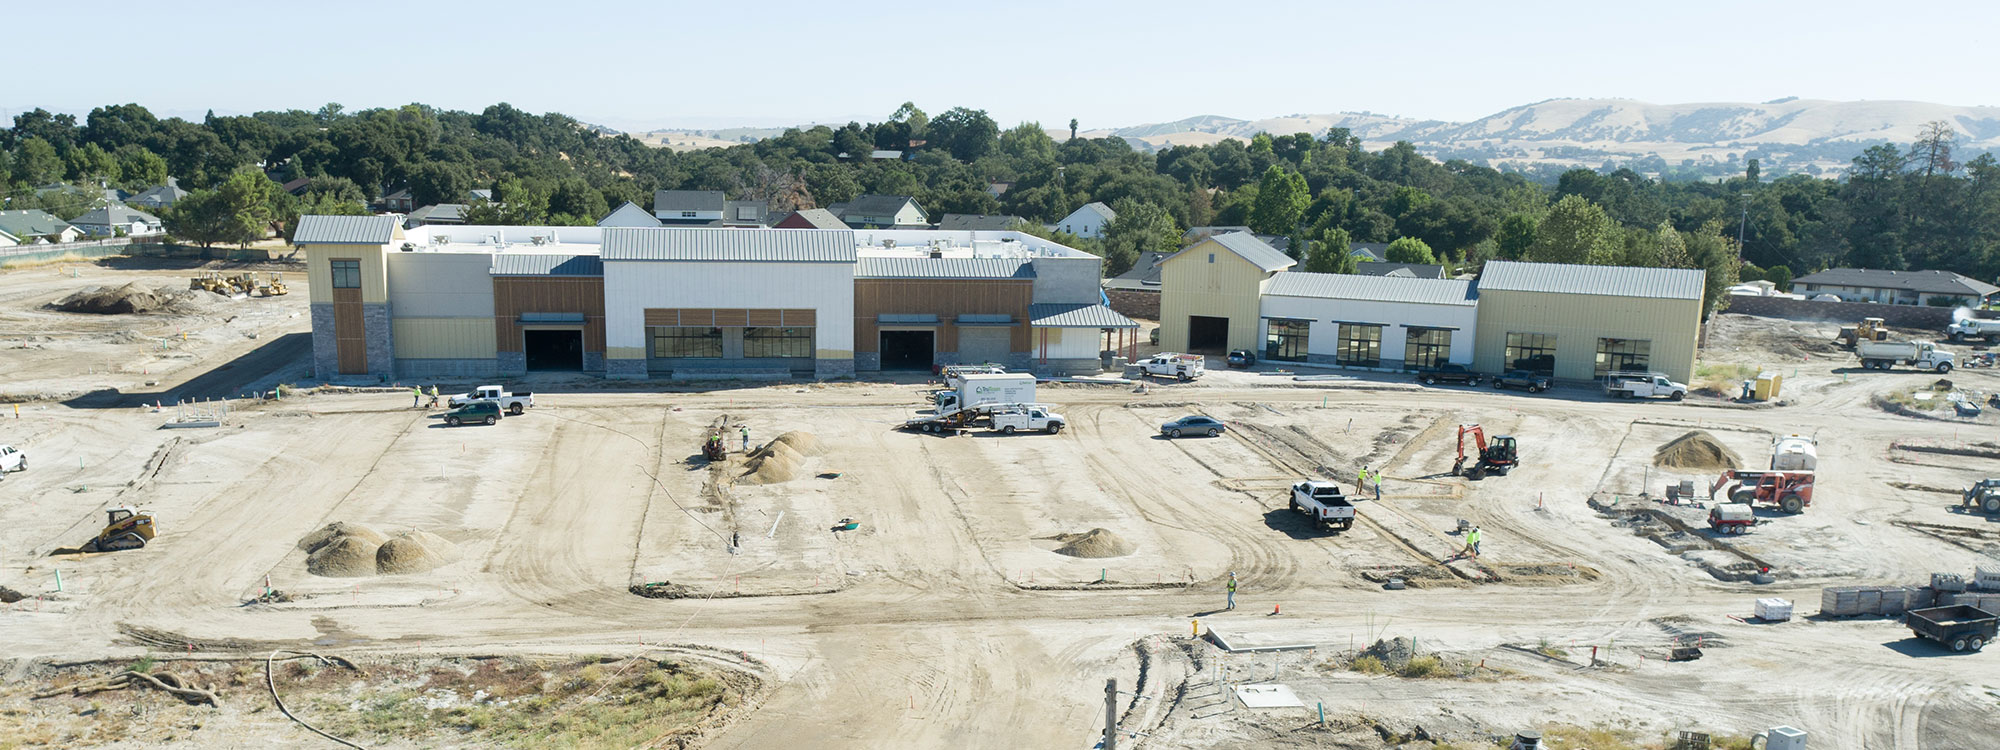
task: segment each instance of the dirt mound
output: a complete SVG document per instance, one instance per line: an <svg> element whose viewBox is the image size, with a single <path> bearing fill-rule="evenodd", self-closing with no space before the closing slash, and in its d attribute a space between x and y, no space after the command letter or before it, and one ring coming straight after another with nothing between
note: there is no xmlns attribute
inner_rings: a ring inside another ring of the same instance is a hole
<svg viewBox="0 0 2000 750"><path fill-rule="evenodd" d="M1361 652L1358 656L1373 656L1391 668L1397 668L1406 663L1414 656L1414 641L1405 637L1397 637L1392 639L1379 640Z"/></svg>
<svg viewBox="0 0 2000 750"><path fill-rule="evenodd" d="M27 598L26 595L4 586L0 586L0 603L6 603L11 604Z"/></svg>
<svg viewBox="0 0 2000 750"><path fill-rule="evenodd" d="M142 287L135 283L129 283L120 287L96 287L68 295L55 303L56 309L66 312L98 314L128 314L149 312L162 309L175 302L182 294L170 288L151 290Z"/></svg>
<svg viewBox="0 0 2000 750"><path fill-rule="evenodd" d="M306 567L310 574L326 577L359 577L373 575L376 571L376 556L379 545L363 537L342 535L322 544L308 556Z"/></svg>
<svg viewBox="0 0 2000 750"><path fill-rule="evenodd" d="M798 477L805 457L784 443L775 441L755 451L746 466L746 471L739 480L752 484L772 484L790 481Z"/></svg>
<svg viewBox="0 0 2000 750"><path fill-rule="evenodd" d="M419 530L411 530L403 532L381 544L375 553L374 562L377 573L388 575L425 572L455 561L460 557L459 549L451 542L437 535Z"/></svg>
<svg viewBox="0 0 2000 750"><path fill-rule="evenodd" d="M792 431L783 434L773 440L773 444L782 444L803 456L814 456L823 455L825 451L821 443L814 434L804 431Z"/></svg>
<svg viewBox="0 0 2000 750"><path fill-rule="evenodd" d="M386 536L367 526L336 521L302 538L297 545L300 550L310 553L331 542L339 536L353 536L378 546L387 540Z"/></svg>
<svg viewBox="0 0 2000 750"><path fill-rule="evenodd" d="M1089 531L1078 534L1060 534L1053 538L1062 544L1054 550L1058 554L1081 558L1105 558L1129 555L1135 550L1135 546L1115 533L1103 528L1094 528Z"/></svg>
<svg viewBox="0 0 2000 750"><path fill-rule="evenodd" d="M1743 466L1742 459L1726 446L1704 431L1695 429L1661 446L1656 452L1654 460L1655 465L1668 468L1683 469L1718 470Z"/></svg>

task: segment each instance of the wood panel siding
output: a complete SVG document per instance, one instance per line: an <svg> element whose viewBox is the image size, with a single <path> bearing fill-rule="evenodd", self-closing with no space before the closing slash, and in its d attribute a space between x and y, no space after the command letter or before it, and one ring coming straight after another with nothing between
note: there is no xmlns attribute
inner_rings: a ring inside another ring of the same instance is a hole
<svg viewBox="0 0 2000 750"><path fill-rule="evenodd" d="M578 313L583 315L583 346L585 352L603 352L605 348L604 285L601 277L494 277L494 299L495 345L498 352L522 352L524 344L519 317L524 313Z"/></svg>
<svg viewBox="0 0 2000 750"><path fill-rule="evenodd" d="M813 327L816 323L816 312L810 309L716 309L694 308L647 308L642 311L645 326L730 327L777 327Z"/></svg>
<svg viewBox="0 0 2000 750"><path fill-rule="evenodd" d="M747 311L742 309L721 309L714 312L714 325L720 327L742 327L747 325Z"/></svg>
<svg viewBox="0 0 2000 750"><path fill-rule="evenodd" d="M363 313L362 290L358 288L330 289L334 316L334 335L336 347L336 367L340 374L367 374L365 317Z"/></svg>
<svg viewBox="0 0 2000 750"><path fill-rule="evenodd" d="M878 350L879 332L876 318L880 315L925 314L938 316L936 350L942 352L958 352L956 316L966 314L1003 314L1012 316L1014 324L1011 328L1011 352L1030 352L1029 306L1033 297L1033 281L1024 280L856 279L855 284L855 352L874 352Z"/></svg>

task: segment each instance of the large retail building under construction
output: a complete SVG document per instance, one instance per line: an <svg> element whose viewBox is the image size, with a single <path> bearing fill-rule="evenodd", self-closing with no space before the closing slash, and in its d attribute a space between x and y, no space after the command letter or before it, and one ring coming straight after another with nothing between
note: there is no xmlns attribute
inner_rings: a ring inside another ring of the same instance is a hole
<svg viewBox="0 0 2000 750"><path fill-rule="evenodd" d="M618 378L784 376L836 377L872 370L926 370L940 364L992 362L1046 374L1098 372L1101 351L1134 352L1138 324L1106 307L1099 285L1101 258L1015 231L984 231L432 226L405 230L393 217L302 217L294 238L308 264L315 371L321 379L509 375L535 370L571 370Z"/></svg>

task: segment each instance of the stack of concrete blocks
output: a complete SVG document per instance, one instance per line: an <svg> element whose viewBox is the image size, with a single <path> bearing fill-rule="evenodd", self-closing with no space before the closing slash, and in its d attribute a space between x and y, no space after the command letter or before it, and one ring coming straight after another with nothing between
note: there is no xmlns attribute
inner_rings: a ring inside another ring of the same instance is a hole
<svg viewBox="0 0 2000 750"><path fill-rule="evenodd" d="M1894 617L1902 615L1908 607L1909 595L1906 587L1898 586L1885 586L1877 588L1880 595L1879 606L1875 614Z"/></svg>
<svg viewBox="0 0 2000 750"><path fill-rule="evenodd" d="M1976 568L1971 587L1984 591L1993 592L2000 592L2000 567L1980 566Z"/></svg>
<svg viewBox="0 0 2000 750"><path fill-rule="evenodd" d="M1906 610L1921 609L1936 606L1938 593L1935 589L1929 586L1905 587L1906 595Z"/></svg>
<svg viewBox="0 0 2000 750"><path fill-rule="evenodd" d="M1863 613L1860 607L1860 595L1861 587L1840 586L1823 588L1822 593L1821 615L1830 616L1851 616Z"/></svg>
<svg viewBox="0 0 2000 750"><path fill-rule="evenodd" d="M1760 598L1755 601L1754 614L1758 619L1769 622L1788 621L1792 615L1793 605L1791 601L1781 598Z"/></svg>

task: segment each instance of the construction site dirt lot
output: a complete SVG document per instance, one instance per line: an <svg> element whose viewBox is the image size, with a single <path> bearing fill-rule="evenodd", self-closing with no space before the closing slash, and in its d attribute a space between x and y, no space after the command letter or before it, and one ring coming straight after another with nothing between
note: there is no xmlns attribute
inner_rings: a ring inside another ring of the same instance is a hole
<svg viewBox="0 0 2000 750"><path fill-rule="evenodd" d="M1921 585L1934 572L2000 565L2000 519L1954 512L1958 489L2000 468L1963 425L1884 412L1871 396L1937 378L1918 372L1842 376L1839 361L1811 361L1787 405L1742 408L1699 397L1680 404L1612 402L1581 386L1541 394L1417 386L1388 376L1316 381L1220 370L1190 385L1044 385L1040 397L1069 419L1062 433L933 435L896 429L920 404L924 383L739 384L695 392L531 379L537 406L492 426L449 427L398 389L300 388L282 401L238 401L219 428L161 429L168 412L111 400L34 401L0 415L0 442L27 449L33 468L0 479L0 584L27 597L0 606L0 728L31 725L30 746L231 747L320 741L264 707L261 673L243 676L221 709L160 710L170 733L91 734L111 718L84 698L24 696L152 660L222 660L218 681L287 648L416 672L483 659L531 660L553 675L599 660L601 685L626 685L618 665L680 663L730 680L694 729L653 747L1082 747L1102 729L1106 679L1118 679L1122 748L1471 746L1519 730L1616 732L1653 746L1680 729L1738 738L1779 724L1807 728L1815 748L1981 748L2000 732L2000 673L1989 654L1949 655L1890 618L1816 619L1822 585ZM1768 514L1752 534L1686 545L1635 532L1627 507L1656 509L1667 484L1692 478L1705 492L1714 472L1664 471L1650 462L1658 445L1699 428L1759 468L1772 435L1800 433L1819 439L1818 494L1803 515ZM333 522L436 535L456 551L425 571L314 575L309 535ZM373 747L520 745L442 721L419 727L372 724L367 700L302 699L290 707L306 722L362 732ZM1338 481L1356 500L1360 522L1344 533L1316 530L1287 508L1289 485L1306 477ZM1476 482L1451 475L1460 423L1520 440L1520 467ZM160 534L141 550L71 554L121 504L151 510ZM1235 685L1286 684L1299 706L1252 709L1235 698ZM1229 425L1222 435L1166 439L1160 423L1202 413ZM1792 599L1798 616L1773 624L1750 617L1757 597ZM1732 559L1770 562L1773 584L1727 575ZM254 361L239 377L280 380L294 363ZM649 745L629 733L574 738L582 747ZM729 451L721 462L702 459L702 441L719 428ZM1464 555L1460 520L1482 530L1481 555ZM161 390L204 377L221 365L177 371ZM563 699L594 707L609 691L569 689ZM1354 482L1363 467L1381 472L1381 497ZM1700 661L1668 662L1672 647L1702 645ZM458 692L436 710L488 706ZM1232 572L1240 586L1230 611L1223 587Z"/></svg>

